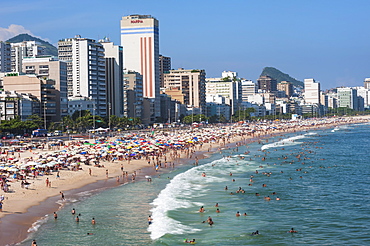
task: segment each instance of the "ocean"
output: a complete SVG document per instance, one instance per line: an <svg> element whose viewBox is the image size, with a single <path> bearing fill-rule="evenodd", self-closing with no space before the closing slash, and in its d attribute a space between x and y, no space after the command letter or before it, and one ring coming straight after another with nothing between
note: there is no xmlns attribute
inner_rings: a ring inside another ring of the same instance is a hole
<svg viewBox="0 0 370 246"><path fill-rule="evenodd" d="M82 192L67 200L59 211L57 220L50 214L35 223L31 229L29 238L18 245L30 245L33 238L40 245L186 245L185 239L195 239L197 245L370 245L370 164L368 147L370 143L370 124L356 124L321 130L290 134L263 139L262 141L223 150L199 161L199 165L195 166L191 164L179 166L169 172L153 178L152 182L140 181L123 185L110 189ZM75 217L70 213L74 207L79 215L80 223L75 222ZM206 221L210 215L214 223L211 227ZM149 225L148 220L150 214L154 222ZM292 227L298 233L287 233ZM90 224L93 217L97 220L95 225ZM199 209L203 206L205 210L202 214ZM257 229L260 234L252 235ZM236 217L238 211L242 216Z"/></svg>

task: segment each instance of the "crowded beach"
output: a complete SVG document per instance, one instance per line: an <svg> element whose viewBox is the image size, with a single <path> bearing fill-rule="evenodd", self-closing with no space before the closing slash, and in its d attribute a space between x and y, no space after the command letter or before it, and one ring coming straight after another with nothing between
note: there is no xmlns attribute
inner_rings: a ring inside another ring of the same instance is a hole
<svg viewBox="0 0 370 246"><path fill-rule="evenodd" d="M135 181L137 176L150 177L160 173L179 164L188 163L198 164L199 154L216 151L234 144L247 144L251 141L257 141L262 137L298 131L306 131L325 127L329 128L339 125L368 122L368 116L357 117L333 118L287 121L256 122L252 123L241 122L230 125L216 126L209 126L202 128L196 128L160 130L149 132L128 133L117 136L94 139L80 139L68 141L59 141L52 143L25 143L17 142L15 146L0 147L0 166L1 184L0 199L1 207L0 218L8 214L25 213L28 208L39 204L49 197L59 196L62 203L65 199L65 191L76 189L99 180L110 179L116 180L117 185ZM150 169L150 174L140 171L145 168Z"/></svg>

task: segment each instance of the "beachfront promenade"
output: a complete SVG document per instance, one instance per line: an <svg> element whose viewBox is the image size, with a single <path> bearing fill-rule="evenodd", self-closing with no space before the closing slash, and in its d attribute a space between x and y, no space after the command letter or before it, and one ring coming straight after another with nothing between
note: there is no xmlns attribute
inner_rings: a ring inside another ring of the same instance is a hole
<svg viewBox="0 0 370 246"><path fill-rule="evenodd" d="M48 197L59 196L66 191L78 188L97 181L107 179L114 179L119 184L133 181L140 175L152 175L166 168L170 168L184 162L196 163L198 157L197 153L217 151L221 147L238 142L245 145L248 141L258 140L259 137L268 136L272 134L282 134L295 131L303 131L317 128L332 127L342 124L368 122L368 117L355 117L353 118L333 118L312 120L261 122L243 125L236 124L222 127L211 127L172 131L158 131L153 134L128 134L95 141L86 141L82 140L66 142L62 145L54 146L52 150L41 150L28 147L18 148L17 152L9 151L12 149L2 149L0 169L2 177L2 190L0 194L5 196L0 217L10 214L25 213L29 207L39 204ZM149 168L150 172L141 172L145 168Z"/></svg>

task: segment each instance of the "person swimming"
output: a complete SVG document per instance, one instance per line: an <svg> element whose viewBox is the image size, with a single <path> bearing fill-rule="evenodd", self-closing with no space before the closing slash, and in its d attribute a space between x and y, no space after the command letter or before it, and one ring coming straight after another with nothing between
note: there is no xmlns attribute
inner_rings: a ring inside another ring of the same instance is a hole
<svg viewBox="0 0 370 246"><path fill-rule="evenodd" d="M153 222L152 223L153 219L150 214L148 217L148 223L150 226Z"/></svg>
<svg viewBox="0 0 370 246"><path fill-rule="evenodd" d="M297 233L296 229L295 231L294 228L290 228L292 229L287 232L290 233Z"/></svg>

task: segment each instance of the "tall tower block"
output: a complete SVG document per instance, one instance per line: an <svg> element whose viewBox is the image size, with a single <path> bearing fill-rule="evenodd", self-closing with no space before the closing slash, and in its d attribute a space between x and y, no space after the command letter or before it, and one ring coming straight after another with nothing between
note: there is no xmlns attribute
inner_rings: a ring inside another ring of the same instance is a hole
<svg viewBox="0 0 370 246"><path fill-rule="evenodd" d="M126 69L138 72L143 76L143 96L148 98L155 99L155 98L159 100L160 89L159 66L159 21L150 15L130 15L122 17L121 22L121 45L124 49L124 63Z"/></svg>

